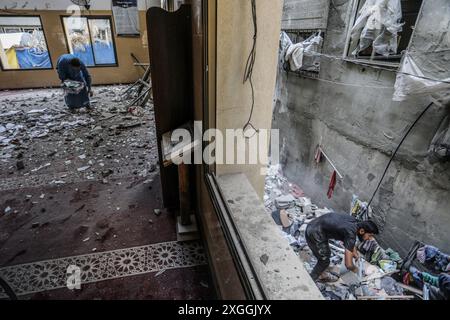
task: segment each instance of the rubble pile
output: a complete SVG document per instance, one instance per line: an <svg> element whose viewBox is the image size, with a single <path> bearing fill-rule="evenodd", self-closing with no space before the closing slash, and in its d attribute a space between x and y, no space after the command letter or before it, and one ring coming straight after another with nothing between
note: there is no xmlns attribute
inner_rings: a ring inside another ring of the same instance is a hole
<svg viewBox="0 0 450 320"><path fill-rule="evenodd" d="M320 208L312 203L311 199L307 197L299 186L290 182L282 175L281 167L278 165L269 167L266 183L264 200L267 211L271 214L276 224L280 227L280 231L292 248L301 259L306 269L310 272L317 261L312 252L308 247L305 238L305 231L308 224L315 219L334 210L326 208ZM371 260L366 261L364 253L360 255L359 263L360 275L346 270L344 263L344 247L341 242L330 240L330 246L332 254L330 266L327 271L340 280L332 283L324 283L316 282L325 298L330 300L383 299L394 297L398 299L413 297L405 296L402 288L391 276L397 269L397 264L393 265L384 251L382 256L384 260L383 269L378 265L370 264ZM391 251L393 257L397 253ZM363 242L366 249L368 244ZM368 253L368 250L362 252Z"/></svg>
<svg viewBox="0 0 450 320"><path fill-rule="evenodd" d="M0 95L0 169L2 182L0 190L9 190L18 188L52 184L64 184L79 181L90 180L108 183L110 179L132 175L145 178L152 172L156 171L157 157L153 110L150 104L145 108L134 108L132 113L125 109L121 97L126 86L104 86L94 88L95 95L92 101L93 110L89 112L83 109L72 114L65 105L63 91L59 89L16 91L3 91Z"/></svg>

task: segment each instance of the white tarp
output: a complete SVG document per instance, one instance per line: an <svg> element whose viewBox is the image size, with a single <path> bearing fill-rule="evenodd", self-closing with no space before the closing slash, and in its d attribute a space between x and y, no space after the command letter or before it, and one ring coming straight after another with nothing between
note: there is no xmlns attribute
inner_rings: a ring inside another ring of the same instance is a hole
<svg viewBox="0 0 450 320"><path fill-rule="evenodd" d="M408 98L426 95L439 95L441 100L443 94L450 92L450 78L440 80L440 79L434 80L426 77L425 75L416 63L410 54L406 53L398 74L395 85L395 90L393 98L394 101L403 101Z"/></svg>
<svg viewBox="0 0 450 320"><path fill-rule="evenodd" d="M401 0L366 0L359 12L355 23L352 29L351 34L352 42L357 43L359 39L359 44L351 54L355 56L360 52L368 48L372 45L375 53L386 56L397 54L398 44L398 33L402 31L402 25L401 21L402 17Z"/></svg>

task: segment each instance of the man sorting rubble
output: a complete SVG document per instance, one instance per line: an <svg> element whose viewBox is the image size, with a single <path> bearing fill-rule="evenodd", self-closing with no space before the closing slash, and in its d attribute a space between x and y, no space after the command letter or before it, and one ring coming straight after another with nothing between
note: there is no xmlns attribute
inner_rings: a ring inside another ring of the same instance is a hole
<svg viewBox="0 0 450 320"><path fill-rule="evenodd" d="M345 248L344 260L346 268L351 271L357 273L359 269L354 265L353 258L356 261L360 258L356 248L356 238L358 237L360 241L370 240L374 235L379 233L378 228L374 222L368 221L358 222L352 215L337 213L329 213L318 218L309 223L306 229L305 236L308 245L317 259L317 263L311 272L311 276L315 282L318 280L323 282L338 281L337 277L324 271L328 268L330 262L331 252L328 241L332 239L342 241Z"/></svg>
<svg viewBox="0 0 450 320"><path fill-rule="evenodd" d="M86 65L75 56L71 54L65 54L60 56L57 62L57 71L63 87L65 90L65 101L71 112L75 112L75 110L83 107L89 110L91 109L89 97L93 97L93 93L91 89L91 77L86 67Z"/></svg>

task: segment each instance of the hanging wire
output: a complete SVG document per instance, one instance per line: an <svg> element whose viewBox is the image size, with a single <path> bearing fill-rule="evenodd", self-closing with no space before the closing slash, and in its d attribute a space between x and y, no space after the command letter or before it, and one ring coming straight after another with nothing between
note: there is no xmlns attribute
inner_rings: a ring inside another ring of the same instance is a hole
<svg viewBox="0 0 450 320"><path fill-rule="evenodd" d="M349 58L347 59L340 56L335 56L317 52L317 53L314 54L316 55L330 59L334 60L347 62L366 67L371 67L369 68L376 69L391 72L393 73L405 75L421 79L426 80L432 81L440 83L450 84L450 80L443 79L439 79L431 78L426 76L422 76L405 72L391 68L378 65L374 65L372 60L372 63L368 63L363 61L359 61L354 59ZM319 79L322 80L327 80L325 79Z"/></svg>
<svg viewBox="0 0 450 320"><path fill-rule="evenodd" d="M369 202L368 203L367 208L369 208L373 201L391 165L400 148L413 129L419 121L432 106L434 103L432 102L424 109L418 117L412 124L398 145L391 157L377 186Z"/></svg>
<svg viewBox="0 0 450 320"><path fill-rule="evenodd" d="M254 136L258 131L255 127L251 122L253 115L255 103L255 92L253 82L253 72L254 66L256 59L256 49L258 32L257 21L256 4L256 0L251 0L252 12L252 16L254 32L253 39L253 44L247 60L244 73L243 83L244 85L247 81L250 83L252 100L250 114L248 120L243 127L244 134L246 130L251 128L255 131L252 136L245 138L250 138Z"/></svg>

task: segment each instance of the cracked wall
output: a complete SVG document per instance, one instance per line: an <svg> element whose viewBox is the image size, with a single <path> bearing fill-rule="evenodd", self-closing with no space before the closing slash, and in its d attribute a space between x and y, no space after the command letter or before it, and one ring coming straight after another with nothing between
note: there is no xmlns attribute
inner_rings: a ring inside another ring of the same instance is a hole
<svg viewBox="0 0 450 320"><path fill-rule="evenodd" d="M390 156L409 127L431 100L427 97L411 99L400 103L392 101L396 73L337 59L321 58L320 80L304 78L293 73L279 72L278 91L275 100L273 127L279 129L282 146L281 161L286 175L293 178L318 205L348 212L353 193L365 201L369 200L389 160ZM415 239L437 246L450 253L450 215L449 211L450 203L450 164L430 164L426 157L430 143L442 119L449 111L443 107L433 106L412 131L400 150L383 183L373 203L374 210L383 230L379 242L405 255ZM425 75L441 78L449 76L449 41L450 8L446 0L425 1L410 48L423 63ZM323 51L326 55L342 57L344 50L352 1L334 0L331 4ZM329 200L326 195L333 168L326 163L314 164L314 155L316 147L320 142L344 178L338 182L333 199Z"/></svg>

